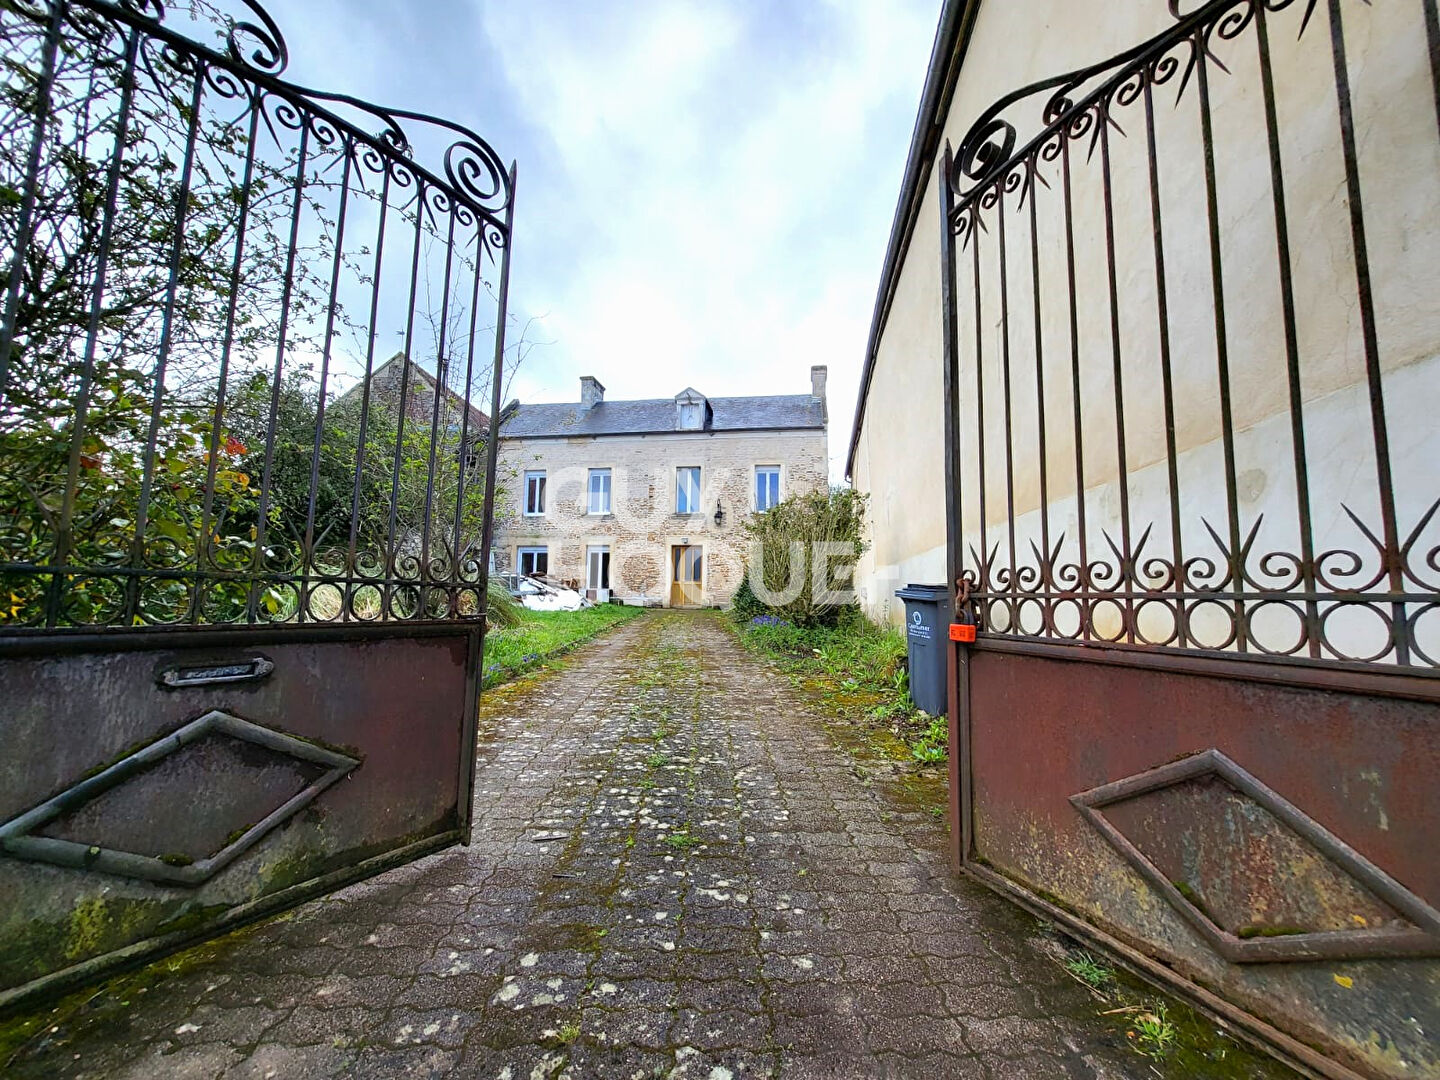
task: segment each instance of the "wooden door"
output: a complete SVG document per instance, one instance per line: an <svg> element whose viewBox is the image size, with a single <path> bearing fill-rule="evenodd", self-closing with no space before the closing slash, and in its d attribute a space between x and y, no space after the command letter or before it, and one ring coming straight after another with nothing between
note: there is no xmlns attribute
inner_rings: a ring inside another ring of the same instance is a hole
<svg viewBox="0 0 1440 1080"><path fill-rule="evenodd" d="M698 545L677 545L672 550L672 586L670 602L672 607L700 606L703 602L702 577L702 547Z"/></svg>

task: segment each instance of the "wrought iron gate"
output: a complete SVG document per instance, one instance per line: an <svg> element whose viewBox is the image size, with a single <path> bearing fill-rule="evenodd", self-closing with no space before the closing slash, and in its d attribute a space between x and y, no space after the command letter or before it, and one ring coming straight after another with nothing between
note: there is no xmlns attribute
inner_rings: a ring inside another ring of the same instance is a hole
<svg viewBox="0 0 1440 1080"><path fill-rule="evenodd" d="M945 155L941 196L949 571L977 639L952 651L952 831L957 861L993 886L1118 953L1150 977L1176 985L1294 1061L1329 1076L1440 1076L1440 856L1440 502L1433 464L1440 449L1440 311L1432 281L1440 242L1440 23L1433 0L1212 0L1122 56L1005 95Z"/></svg>
<svg viewBox="0 0 1440 1080"><path fill-rule="evenodd" d="M6 276L0 354L0 743L0 1008L9 1008L467 838L497 458L489 420L498 415L506 364L505 326L515 174L476 133L450 122L285 82L288 52L279 27L253 0L229 18L204 1L168 12L158 0L5 0L0 16L6 63L0 122L0 193Z"/></svg>

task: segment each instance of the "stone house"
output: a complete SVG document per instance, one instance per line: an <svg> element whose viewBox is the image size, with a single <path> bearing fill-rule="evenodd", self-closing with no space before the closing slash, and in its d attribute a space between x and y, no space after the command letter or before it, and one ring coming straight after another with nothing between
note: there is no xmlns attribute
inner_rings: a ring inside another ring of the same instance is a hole
<svg viewBox="0 0 1440 1080"><path fill-rule="evenodd" d="M406 426L429 433L435 426L440 442L458 447L462 443L467 468L472 470L483 465L483 442L489 427L489 418L483 410L450 387L443 371L441 380L399 351L373 371L368 381L369 397L365 400L366 380L359 380L339 397L332 408L383 410L392 417L398 414L403 396ZM436 391L441 382L446 383L437 408Z"/></svg>
<svg viewBox="0 0 1440 1080"><path fill-rule="evenodd" d="M342 417L351 432L364 426L367 448L363 460L368 485L379 490L377 514L384 516L394 486L393 524L379 526L394 554L420 558L407 566L434 565L437 559L474 558L482 541L485 445L491 425L487 413L452 387L453 376L443 362L439 378L399 351L365 378L354 383L329 406L325 422L334 423ZM461 551L449 551L457 538Z"/></svg>
<svg viewBox="0 0 1440 1080"><path fill-rule="evenodd" d="M547 575L584 589L591 599L613 598L644 606L717 606L726 604L741 580L748 540L742 526L749 515L797 493L824 489L828 483L825 366L812 367L809 394L712 398L690 387L670 398L607 402L599 380L583 376L579 403L511 405L500 426L500 471L506 479L493 550L495 571Z"/></svg>

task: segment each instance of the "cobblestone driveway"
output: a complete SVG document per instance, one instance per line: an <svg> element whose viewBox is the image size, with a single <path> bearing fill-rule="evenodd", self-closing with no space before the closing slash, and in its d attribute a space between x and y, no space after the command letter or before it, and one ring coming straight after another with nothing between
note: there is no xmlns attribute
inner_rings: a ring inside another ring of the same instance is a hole
<svg viewBox="0 0 1440 1080"><path fill-rule="evenodd" d="M565 1076L721 1080L750 1076L821 1077L1151 1078L1160 1074L1100 1022L1083 990L1025 942L1035 924L977 887L951 880L937 855L912 841L916 825L861 785L787 682L744 653L717 619L668 613L646 617L576 655L566 671L488 696L483 711L475 843L356 886L110 990L32 1043L12 1065L17 1077L244 1078L459 1076L503 1080Z"/></svg>

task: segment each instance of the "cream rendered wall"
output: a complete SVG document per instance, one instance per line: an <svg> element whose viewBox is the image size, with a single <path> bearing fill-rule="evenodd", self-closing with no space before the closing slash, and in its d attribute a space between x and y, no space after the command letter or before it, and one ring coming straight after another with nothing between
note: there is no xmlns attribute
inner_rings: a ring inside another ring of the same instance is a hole
<svg viewBox="0 0 1440 1080"><path fill-rule="evenodd" d="M824 430L759 432L680 432L649 435L501 440L500 473L511 478L496 537L497 569L513 569L520 547L547 546L551 576L584 582L586 549L594 544L611 547L611 593L626 602L668 605L673 574L669 554L673 545L685 543L703 546L702 583L706 605L724 605L740 582L747 546L743 524L754 508L756 465L781 465L781 498L827 487L827 444ZM674 513L677 467L701 466L701 514L681 515ZM588 475L591 468L612 469L612 514L587 514ZM547 473L546 513L540 517L522 515L523 473L538 468ZM724 524L717 526L713 519L717 504L724 508Z"/></svg>
<svg viewBox="0 0 1440 1080"><path fill-rule="evenodd" d="M943 386L940 302L939 196L936 170L932 170L878 348L852 475L856 489L869 494L869 549L858 564L856 578L861 604L872 617L898 623L903 617L903 604L893 598L894 590L908 582L943 583L945 578L945 511L943 477ZM956 146L974 119L1004 93L1061 72L1092 64L1164 29L1169 20L1163 4L1117 4L1104 0L1077 0L1060 6L1048 0L992 0L982 3L945 125L945 137Z"/></svg>
<svg viewBox="0 0 1440 1080"><path fill-rule="evenodd" d="M1430 285L1440 249L1434 206L1440 205L1440 156L1419 5L1345 5L1346 34L1401 537L1417 524L1437 493L1430 466L1440 449L1433 418L1440 407L1440 293ZM1375 469L1329 40L1323 10L1297 42L1300 6L1269 16L1282 145L1317 550L1367 547L1343 507L1375 523ZM1270 176L1253 29L1215 46L1232 73L1210 76L1241 529L1261 523L1255 551L1296 549L1295 493ZM892 589L908 580L943 581L944 551L938 195L933 171L878 352L854 468L856 486L871 493L871 547L858 570L863 603L874 616L896 618ZM1215 554L1203 520L1224 529L1225 509L1209 243L1195 85L1177 107L1173 83L1155 90L1182 517L1180 543L1185 554ZM1025 563L1040 520L1038 433L1028 221L1011 209L1008 289L1014 469L1007 477L999 394L1002 350L994 227L982 236L982 325L975 339L970 252L959 263L962 416L971 416L977 355L985 374L986 429L965 432L966 543L978 547L977 438L986 442L989 540L1008 559L1004 492L1009 485L1016 510L1016 563ZM1134 532L1154 523L1150 552L1170 554L1164 424L1159 385L1154 248L1141 106L1115 112L1129 135L1110 134L1127 469ZM1117 53L1171 24L1164 4L990 2L982 4L944 133L956 146L980 111L1009 90ZM1073 171L1087 528L1092 557L1119 528L1115 407L1099 169L1077 153ZM1050 532L1077 541L1073 430L1062 218L1055 185L1039 189L1039 246ZM1340 634L1361 652L1377 628L1357 623Z"/></svg>

